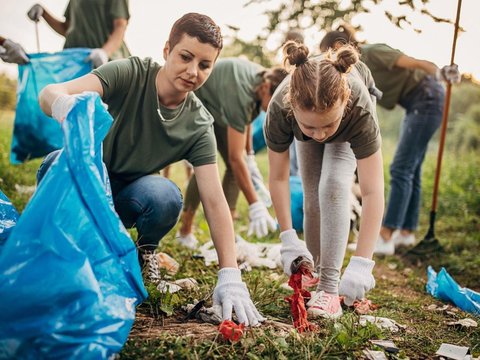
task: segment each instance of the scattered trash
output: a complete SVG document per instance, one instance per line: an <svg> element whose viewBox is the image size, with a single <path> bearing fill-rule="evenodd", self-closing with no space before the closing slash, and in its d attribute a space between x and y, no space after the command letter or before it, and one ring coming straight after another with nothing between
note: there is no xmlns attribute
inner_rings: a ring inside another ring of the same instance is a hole
<svg viewBox="0 0 480 360"><path fill-rule="evenodd" d="M426 287L427 292L433 296L444 301L449 301L451 302L464 311L469 312L475 315L480 315L480 293L474 291L470 289L460 287L444 268L442 267L438 275L430 265L427 270L428 280Z"/></svg>
<svg viewBox="0 0 480 360"><path fill-rule="evenodd" d="M368 314L368 313L378 309L378 305L374 304L369 300L365 298L361 300L356 300L354 301L352 306L353 306L355 312L360 315ZM346 306L344 300L344 296L339 296L339 299L341 304Z"/></svg>
<svg viewBox="0 0 480 360"><path fill-rule="evenodd" d="M205 306L206 300L204 299L200 301L195 301L195 304L188 304L182 308L187 312L187 314L184 319L184 321L195 318L203 322L210 323L215 325L219 325L222 321L222 307L219 305L215 305L211 307L207 308Z"/></svg>
<svg viewBox="0 0 480 360"><path fill-rule="evenodd" d="M437 349L436 355L443 357L447 359L464 360L471 360L470 351L468 347L459 346L445 343L444 344L443 342L438 350Z"/></svg>
<svg viewBox="0 0 480 360"><path fill-rule="evenodd" d="M382 317L376 317L368 315L361 315L359 321L360 326L364 326L368 323L370 323L375 324L378 328L390 330L392 332L398 332L400 328L405 330L406 326L402 325L391 319L386 318Z"/></svg>
<svg viewBox="0 0 480 360"><path fill-rule="evenodd" d="M390 353L397 353L399 352L399 348L392 342L394 341L386 340L370 340L371 343L377 346L384 348L385 350L386 351Z"/></svg>
<svg viewBox="0 0 480 360"><path fill-rule="evenodd" d="M192 278L187 278L183 279L179 279L172 282L161 280L157 286L157 290L158 290L162 293L167 293L167 291L172 294L181 290L187 290L191 291L198 290L198 284L196 280Z"/></svg>
<svg viewBox="0 0 480 360"><path fill-rule="evenodd" d="M36 188L36 185L30 186L15 184L14 187L18 194L23 195L29 195L33 194Z"/></svg>
<svg viewBox="0 0 480 360"><path fill-rule="evenodd" d="M179 264L177 261L167 254L162 252L158 252L157 255L157 261L160 268L163 268L167 270L167 271L170 275L174 275L178 272L179 268Z"/></svg>
<svg viewBox="0 0 480 360"><path fill-rule="evenodd" d="M478 326L477 322L472 319L467 318L452 322L447 322L446 324L450 326L459 326L468 328L471 327L475 328Z"/></svg>
<svg viewBox="0 0 480 360"><path fill-rule="evenodd" d="M234 342L238 341L242 337L244 332L245 326L243 323L238 325L232 321L230 320L224 320L219 326L219 331L223 336L224 339L227 340Z"/></svg>
<svg viewBox="0 0 480 360"><path fill-rule="evenodd" d="M281 261L280 250L281 244L261 243L252 243L245 240L240 236L236 234L236 239L237 261L242 262L243 269L248 269L248 266L253 267L266 267L270 269L276 269L277 267L281 267ZM213 241L210 241L199 248L200 254L207 266L218 263L218 258L214 246Z"/></svg>
<svg viewBox="0 0 480 360"><path fill-rule="evenodd" d="M363 352L365 355L367 359L372 360L388 360L388 359L384 353L385 352L380 351L376 351L367 349L364 349Z"/></svg>
<svg viewBox="0 0 480 360"><path fill-rule="evenodd" d="M431 311L442 312L447 310L451 308L450 304L449 306L448 304L441 307L440 307L435 304L432 304L427 307L427 310Z"/></svg>
<svg viewBox="0 0 480 360"><path fill-rule="evenodd" d="M396 270L398 268L398 264L394 263L388 263L387 266L390 270Z"/></svg>
<svg viewBox="0 0 480 360"><path fill-rule="evenodd" d="M305 331L314 331L318 330L318 326L307 321L307 312L305 306L305 298L309 299L311 296L310 292L304 289L304 278L308 280L312 280L314 279L310 268L308 267L309 263L302 263L304 264L296 268L297 272L292 272L288 283L294 292L291 296L284 298L290 303L294 326L300 334ZM300 257L292 263L292 270L294 270L294 264Z"/></svg>

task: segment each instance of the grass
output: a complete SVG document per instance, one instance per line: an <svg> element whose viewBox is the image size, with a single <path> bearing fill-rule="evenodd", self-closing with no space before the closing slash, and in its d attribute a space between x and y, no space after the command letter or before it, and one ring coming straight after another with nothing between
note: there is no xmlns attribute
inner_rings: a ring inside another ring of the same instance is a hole
<svg viewBox="0 0 480 360"><path fill-rule="evenodd" d="M378 349L370 343L371 338L393 340L400 349L400 353L389 355L391 359L409 358L414 359L432 358L442 342L470 347L474 356L480 356L480 329L449 326L447 322L465 318L480 319L453 307L440 311L431 310L429 306L435 304L441 307L441 302L426 294L425 289L426 279L425 266L411 266L397 256L376 259L377 265L374 271L378 286L369 293L369 299L380 306L374 315L392 318L407 328L396 333L370 325L363 327L358 324L358 316L349 309L338 323L319 319L320 332L300 335L291 328L291 320L288 306L284 299L290 293L279 285L287 280L280 270L256 269L243 275L258 309L270 319L266 325L249 330L239 343L226 343L219 337L215 327L192 320L185 324L181 321L184 315L181 306L207 296L216 283L217 267L205 267L202 261L194 257L195 252L179 247L174 238L176 227L161 242L160 250L172 255L182 265L175 278L194 277L199 283L199 289L190 293L180 292L170 296L163 295L148 285L150 299L138 307L138 316L129 338L120 355L121 359L301 359L362 359L362 349ZM439 254L428 262L438 269L443 265L460 285L480 291L480 179L479 174L480 160L477 154L455 154L446 152L443 164L436 228L437 237L446 249L445 254ZM9 164L9 152L14 114L10 112L0 112L0 189L9 197L20 212L24 209L30 194L17 191L23 186L33 186L40 159L14 166ZM424 164L423 199L418 237L422 238L427 231L436 158L434 145ZM210 239L208 228L202 211L198 211L195 221L197 238L203 243ZM178 164L172 168L172 177L182 188L185 184L184 165ZM386 138L384 142L385 170L393 154L394 140ZM267 174L267 160L264 152L257 157L262 173ZM246 238L246 224L243 219L235 222L236 231ZM247 204L241 196L238 209L244 220L247 212ZM265 241L276 242L279 234L271 234ZM388 188L388 171L386 171L386 183ZM135 230L130 233L135 239Z"/></svg>

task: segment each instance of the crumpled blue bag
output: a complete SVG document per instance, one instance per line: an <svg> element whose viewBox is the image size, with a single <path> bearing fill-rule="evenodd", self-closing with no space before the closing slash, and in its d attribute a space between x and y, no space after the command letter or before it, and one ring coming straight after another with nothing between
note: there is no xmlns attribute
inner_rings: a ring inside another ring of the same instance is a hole
<svg viewBox="0 0 480 360"><path fill-rule="evenodd" d="M301 178L298 176L290 176L289 182L290 184L290 192L291 208L292 224L294 229L300 232L304 231L303 230L303 220L304 216L303 207L303 188Z"/></svg>
<svg viewBox="0 0 480 360"><path fill-rule="evenodd" d="M92 49L80 48L73 48L55 53L47 53L29 54L30 63L18 66L19 75L18 80L16 113L11 148L10 160L12 164L17 164L32 158L42 157L52 151L63 147L63 135L59 123L43 113L39 105L38 98L40 92L47 84L65 82L89 73L92 69L91 62L83 62L90 53Z"/></svg>
<svg viewBox="0 0 480 360"><path fill-rule="evenodd" d="M18 219L18 212L10 201L4 193L0 189L0 246L2 246L5 241L9 236L12 230L15 226Z"/></svg>
<svg viewBox="0 0 480 360"><path fill-rule="evenodd" d="M259 115L253 120L251 124L252 128L252 143L254 152L256 153L266 147L266 143L263 131L263 127L266 120L266 114L264 111L260 111Z"/></svg>
<svg viewBox="0 0 480 360"><path fill-rule="evenodd" d="M428 266L427 272L428 276L428 281L426 287L427 292L438 299L451 302L461 309L478 316L480 315L480 293L474 291L470 289L460 287L444 268L442 267L438 275L431 266Z"/></svg>
<svg viewBox="0 0 480 360"><path fill-rule="evenodd" d="M114 210L105 191L107 175L102 162L101 143L113 121L95 92L80 95L62 127L65 137L65 148L45 175L0 253L0 353L0 358L31 359L104 359L120 351L126 341L135 317L135 306L146 298L147 294L143 284L135 246Z"/></svg>

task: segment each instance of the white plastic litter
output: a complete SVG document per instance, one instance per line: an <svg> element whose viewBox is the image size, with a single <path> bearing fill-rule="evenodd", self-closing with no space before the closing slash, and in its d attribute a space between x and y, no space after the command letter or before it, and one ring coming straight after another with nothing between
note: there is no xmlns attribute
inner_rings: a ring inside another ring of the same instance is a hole
<svg viewBox="0 0 480 360"><path fill-rule="evenodd" d="M266 267L270 269L274 269L281 266L281 261L280 250L281 244L259 243L251 243L245 240L241 236L237 235L236 237L237 261L241 262L244 267L248 268L248 264L251 267ZM207 266L218 263L218 258L212 241L210 241L199 248L200 253L203 257L204 261Z"/></svg>
<svg viewBox="0 0 480 360"><path fill-rule="evenodd" d="M470 349L467 347L460 346L444 343L442 343L439 349L438 351L437 349L436 355L449 359L462 360L469 360L473 358L470 354Z"/></svg>
<svg viewBox="0 0 480 360"><path fill-rule="evenodd" d="M452 322L448 322L447 325L452 326L456 326L458 325L464 327L474 327L474 328L478 326L477 322L472 319L468 318L465 318L460 320Z"/></svg>
<svg viewBox="0 0 480 360"><path fill-rule="evenodd" d="M194 291L199 289L197 281L193 278L186 278L184 279L179 279L175 281L170 282L163 280L157 285L157 289L162 293L167 293L167 291L174 293L183 290Z"/></svg>
<svg viewBox="0 0 480 360"><path fill-rule="evenodd" d="M404 329L407 327L404 325L402 325L398 323L394 320L382 317L377 317L369 315L361 315L359 320L359 324L362 326L366 326L367 323L371 323L375 324L378 328L383 329L387 329L391 331L392 332L398 332L400 328Z"/></svg>
<svg viewBox="0 0 480 360"><path fill-rule="evenodd" d="M377 351L366 349L362 351L366 357L366 359L373 360L388 360L384 352L380 351Z"/></svg>

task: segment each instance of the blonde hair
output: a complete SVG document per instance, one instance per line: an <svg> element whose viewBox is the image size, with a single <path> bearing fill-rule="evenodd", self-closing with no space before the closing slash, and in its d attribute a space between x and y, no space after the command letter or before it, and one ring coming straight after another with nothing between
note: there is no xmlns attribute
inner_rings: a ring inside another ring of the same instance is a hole
<svg viewBox="0 0 480 360"><path fill-rule="evenodd" d="M342 102L346 100L349 94L349 87L346 75L350 70L353 65L359 61L359 56L357 51L350 45L343 46L334 52L330 51L325 54L322 59L308 59L309 50L306 46L289 40L283 47L284 61L284 66L290 69L292 74L286 100L290 103L292 108L299 108L305 110L320 112L326 111L333 107L340 98Z"/></svg>

